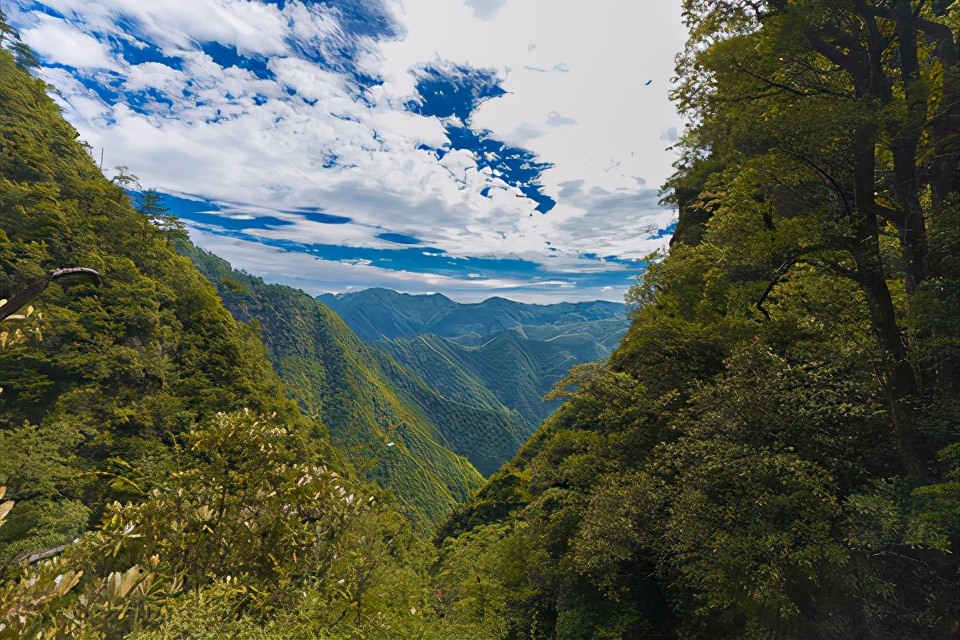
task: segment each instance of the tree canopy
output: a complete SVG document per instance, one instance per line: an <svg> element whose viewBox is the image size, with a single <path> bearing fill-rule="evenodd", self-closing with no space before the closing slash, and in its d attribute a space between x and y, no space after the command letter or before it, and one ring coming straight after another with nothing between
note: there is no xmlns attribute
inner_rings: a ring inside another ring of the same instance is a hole
<svg viewBox="0 0 960 640"><path fill-rule="evenodd" d="M495 534L503 548L524 547L529 559L519 586L503 571L505 637L952 637L958 632L957 565L960 487L955 480L960 424L960 248L957 4L907 0L689 0L683 4L691 39L677 60L676 103L689 121L664 198L680 210L670 254L654 261L631 292L634 323L608 365L577 369L558 390L569 399L471 502L458 508L440 531L450 544Z"/></svg>

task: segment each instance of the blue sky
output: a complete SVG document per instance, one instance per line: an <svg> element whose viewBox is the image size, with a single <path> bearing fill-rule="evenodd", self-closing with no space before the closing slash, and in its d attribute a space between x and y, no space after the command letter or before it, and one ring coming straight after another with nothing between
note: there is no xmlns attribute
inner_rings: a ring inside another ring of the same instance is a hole
<svg viewBox="0 0 960 640"><path fill-rule="evenodd" d="M346 0L325 3L306 0L16 0L6 7L10 20L44 63L38 74L60 91L56 98L109 176L118 164L167 196L166 205L187 221L193 240L249 272L317 294L382 286L413 293L439 291L463 302L497 295L532 302L621 298L651 251L667 246L675 213L658 205L658 190L676 157L668 148L683 125L668 100L674 56L684 42L679 0Z"/></svg>

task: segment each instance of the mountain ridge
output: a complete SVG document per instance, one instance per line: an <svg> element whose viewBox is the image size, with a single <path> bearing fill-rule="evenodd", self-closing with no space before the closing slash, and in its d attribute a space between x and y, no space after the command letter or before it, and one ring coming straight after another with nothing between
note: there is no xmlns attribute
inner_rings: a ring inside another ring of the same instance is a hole
<svg viewBox="0 0 960 640"><path fill-rule="evenodd" d="M464 338L475 334L478 338L516 326L569 324L626 316L626 304L600 300L571 303L531 304L494 296L477 303L458 303L441 294L409 294L383 288L371 288L360 291L340 294L323 293L316 298L335 311L365 340L376 340L382 338L410 337L419 333L432 333L446 337L456 336ZM378 303L389 306L369 308ZM373 310L383 314L373 318Z"/></svg>
<svg viewBox="0 0 960 640"><path fill-rule="evenodd" d="M324 294L316 298L335 311L364 340L385 350L400 363L415 371L433 388L448 396L463 399L465 394L478 398L487 389L498 405L521 416L523 421L522 436L510 437L511 444L492 457L501 464L508 460L546 417L559 405L559 401L544 402L540 399L577 364L605 359L629 327L626 304L606 301L564 302L543 305L524 303L495 296L478 303L458 303L440 294L406 294L379 287L346 294ZM484 469L495 471L497 466L484 460Z"/></svg>

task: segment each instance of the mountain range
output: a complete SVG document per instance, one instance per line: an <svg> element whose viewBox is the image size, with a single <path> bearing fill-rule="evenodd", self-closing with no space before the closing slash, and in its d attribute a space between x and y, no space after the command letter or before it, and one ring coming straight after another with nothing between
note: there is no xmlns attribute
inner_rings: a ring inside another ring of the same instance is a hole
<svg viewBox="0 0 960 640"><path fill-rule="evenodd" d="M544 305L527 304L496 297L474 304L460 304L440 294L410 295L383 289L370 289L339 295L325 294L317 298L336 312L360 337L390 354L394 359L418 373L431 387L452 401L465 402L491 399L522 417L523 431L506 458L495 457L493 465L480 464L481 471L492 472L514 453L536 428L557 407L557 402L544 402L540 399L577 364L606 358L627 330L629 322L624 304L601 301Z"/></svg>

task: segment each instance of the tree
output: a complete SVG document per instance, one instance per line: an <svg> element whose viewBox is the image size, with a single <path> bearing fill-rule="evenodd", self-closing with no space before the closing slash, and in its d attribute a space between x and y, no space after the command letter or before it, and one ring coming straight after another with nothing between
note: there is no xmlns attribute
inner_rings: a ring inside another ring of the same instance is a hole
<svg viewBox="0 0 960 640"><path fill-rule="evenodd" d="M688 157L710 156L719 171L706 180L694 171L702 162L687 163L671 181L675 189L688 183L712 185L713 208L723 205L723 189L716 189L746 168L775 164L793 178L767 182L753 197L772 202L779 218L806 217L818 227L818 238L786 253L770 274L771 290L790 267L805 256L820 255L822 263L854 279L863 290L876 340L886 356L882 367L901 458L910 473L923 477L932 452L925 450L916 428L915 413L922 391L889 281L891 274L881 252L881 236L887 223L898 229L905 290L911 298L931 275L927 231L931 219L945 214L950 195L957 192L957 126L944 126L957 121L957 48L953 31L927 2L843 0L817 1L688 0L684 9L692 37L677 63L681 82L675 98L695 125L686 139ZM924 194L928 194L932 205L924 211ZM768 226L777 234L776 221L768 218Z"/></svg>
<svg viewBox="0 0 960 640"><path fill-rule="evenodd" d="M162 231L173 244L189 239L184 223L163 204L163 196L156 190L152 188L138 194L137 199L137 210L150 219L156 227Z"/></svg>

